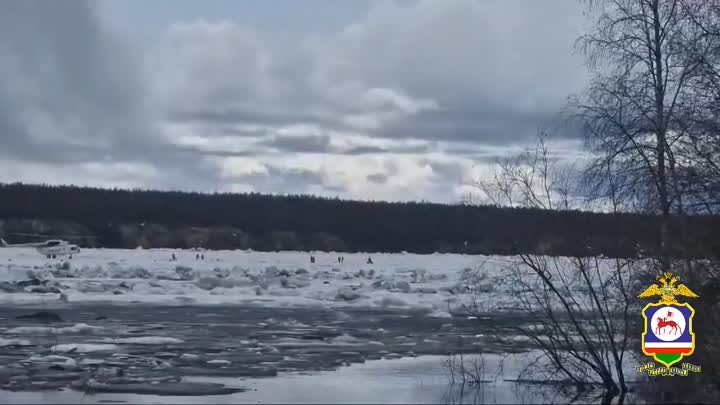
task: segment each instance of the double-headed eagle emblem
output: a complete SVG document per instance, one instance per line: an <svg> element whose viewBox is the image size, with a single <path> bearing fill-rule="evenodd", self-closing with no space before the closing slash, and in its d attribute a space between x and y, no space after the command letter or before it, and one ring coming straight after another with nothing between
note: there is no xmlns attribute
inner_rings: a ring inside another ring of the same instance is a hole
<svg viewBox="0 0 720 405"><path fill-rule="evenodd" d="M661 297L659 303L668 305L673 304L677 304L676 296L682 296L692 298L698 298L698 296L683 284L675 285L679 280L679 277L667 272L655 278L660 282L661 286L653 284L637 297L642 298L650 298L658 295Z"/></svg>

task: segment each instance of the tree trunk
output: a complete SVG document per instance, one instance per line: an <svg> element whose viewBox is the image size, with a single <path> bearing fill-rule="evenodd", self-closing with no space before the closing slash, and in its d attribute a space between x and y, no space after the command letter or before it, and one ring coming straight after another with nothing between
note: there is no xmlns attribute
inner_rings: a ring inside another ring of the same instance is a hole
<svg viewBox="0 0 720 405"><path fill-rule="evenodd" d="M656 141L657 167L659 204L661 209L661 225L660 233L661 263L662 271L670 271L669 239L670 235L670 208L666 167L666 144L667 146L665 116L664 111L665 107L664 102L665 95L662 46L661 31L662 23L659 14L659 0L653 0L652 5L654 39L653 60L655 67L655 121Z"/></svg>

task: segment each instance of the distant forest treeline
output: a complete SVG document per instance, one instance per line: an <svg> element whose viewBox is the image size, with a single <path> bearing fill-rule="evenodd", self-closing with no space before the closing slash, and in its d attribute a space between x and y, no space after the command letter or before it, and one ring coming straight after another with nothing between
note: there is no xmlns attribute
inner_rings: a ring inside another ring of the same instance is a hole
<svg viewBox="0 0 720 405"><path fill-rule="evenodd" d="M13 241L27 241L30 237L22 233L39 233L50 236L72 238L82 245L133 248L138 246L184 248L200 246L212 249L301 250L390 252L406 251L419 253L454 252L473 254L497 254L538 253L554 255L586 255L631 256L639 251L653 252L659 244L657 217L628 214L617 215L575 211L552 211L533 209L415 203L363 202L305 196L282 196L220 193L212 194L165 191L128 190L59 186L15 184L0 184L0 233ZM689 243L683 244L694 255L717 255L720 248L720 217L696 217L689 218L687 228ZM681 227L675 223L674 230L678 235Z"/></svg>

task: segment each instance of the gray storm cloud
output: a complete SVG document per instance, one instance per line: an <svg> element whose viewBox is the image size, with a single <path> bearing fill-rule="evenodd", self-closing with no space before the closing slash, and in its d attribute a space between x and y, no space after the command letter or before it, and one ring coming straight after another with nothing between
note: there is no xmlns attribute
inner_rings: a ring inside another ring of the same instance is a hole
<svg viewBox="0 0 720 405"><path fill-rule="evenodd" d="M151 185L157 187L187 188L187 182L212 180L213 172L205 170L190 154L169 144L154 130L140 53L123 40L122 36L110 31L98 12L95 1L72 0L60 2L35 0L9 0L3 2L0 14L0 76L4 79L0 91L0 164L13 166L1 180L44 181L53 182L60 172L59 181L80 184L107 185ZM133 166L130 170L119 170Z"/></svg>
<svg viewBox="0 0 720 405"><path fill-rule="evenodd" d="M0 17L0 71L5 83L0 89L0 165L17 165L0 180L8 181L26 166L22 180L44 181L42 172L52 166L77 165L77 175L95 179L93 184L132 184L152 187L209 190L241 189L274 192L340 192L346 197L416 197L445 201L473 158L532 140L538 128L553 120L567 96L581 88L585 78L579 60L569 52L583 22L576 2L562 0L501 2L436 1L378 2L371 12L340 32L291 37L226 21L187 20L174 23L143 43L129 43L131 26L114 24L120 31L112 31L93 1L10 0L3 2ZM271 168L262 174L226 179L223 169L243 173L242 165ZM578 131L558 131L560 138L573 139ZM72 177L73 169L65 169L58 182Z"/></svg>
<svg viewBox="0 0 720 405"><path fill-rule="evenodd" d="M78 161L96 159L99 153L108 154L134 149L137 143L146 141L140 105L143 99L142 78L132 57L113 36L106 32L96 13L93 2L78 1L54 2L30 0L12 0L3 2L0 17L0 72L4 83L0 90L0 135L3 145L1 153L17 159L64 161Z"/></svg>

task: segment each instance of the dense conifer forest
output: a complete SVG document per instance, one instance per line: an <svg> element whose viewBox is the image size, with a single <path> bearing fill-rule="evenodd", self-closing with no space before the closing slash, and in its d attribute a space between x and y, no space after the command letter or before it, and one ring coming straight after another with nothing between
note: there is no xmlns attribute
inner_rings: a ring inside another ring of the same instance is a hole
<svg viewBox="0 0 720 405"><path fill-rule="evenodd" d="M73 239L81 245L132 248L139 246L185 248L199 246L213 249L304 250L431 253L436 252L454 252L474 254L512 254L530 252L557 255L592 255L625 256L652 252L659 245L656 217L631 214L616 215L577 211L551 211L535 209L413 203L362 202L298 195L286 196L219 193L211 194L168 191L107 189L66 186L31 185L15 183L0 185L0 234L14 241L28 241L33 233ZM692 242L682 250L693 255L716 255L720 246L720 217L689 217L687 228Z"/></svg>

